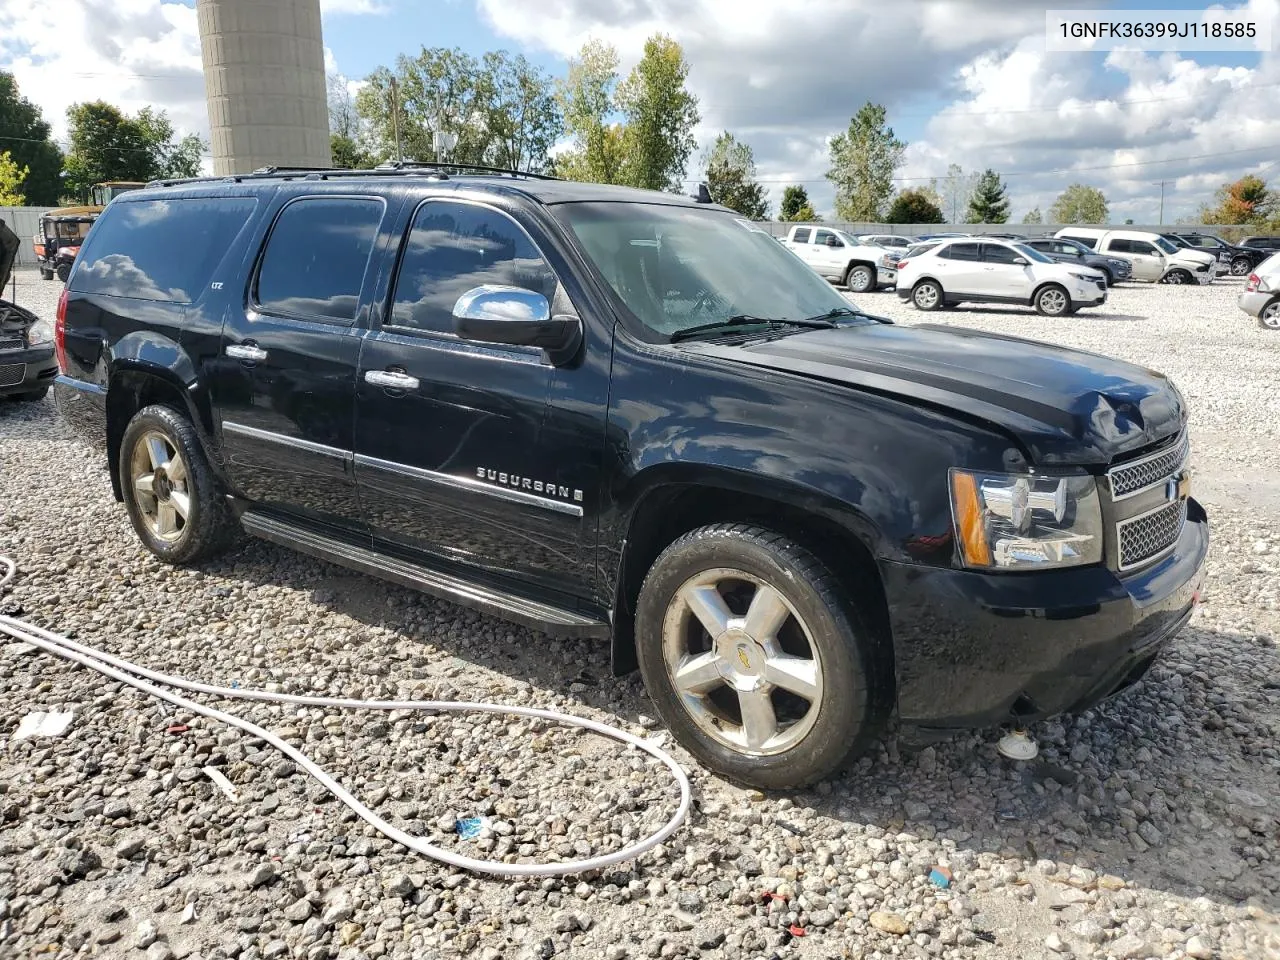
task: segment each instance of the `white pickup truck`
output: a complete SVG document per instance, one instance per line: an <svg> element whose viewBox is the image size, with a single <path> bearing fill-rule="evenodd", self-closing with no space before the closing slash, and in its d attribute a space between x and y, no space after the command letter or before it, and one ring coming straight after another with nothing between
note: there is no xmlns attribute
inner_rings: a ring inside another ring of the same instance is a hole
<svg viewBox="0 0 1280 960"><path fill-rule="evenodd" d="M832 228L800 225L791 228L783 243L820 274L829 280L847 285L852 292L863 293L884 286L892 287L896 284L897 264L901 251L890 251L882 247L864 244L845 232Z"/></svg>

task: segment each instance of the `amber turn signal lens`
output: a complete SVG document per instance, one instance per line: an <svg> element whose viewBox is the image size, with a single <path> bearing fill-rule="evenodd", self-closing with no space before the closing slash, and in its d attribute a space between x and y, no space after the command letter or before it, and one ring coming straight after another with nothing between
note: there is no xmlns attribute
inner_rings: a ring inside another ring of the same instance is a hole
<svg viewBox="0 0 1280 960"><path fill-rule="evenodd" d="M979 496L976 478L971 474L953 470L951 475L954 512L962 551L967 564L976 567L987 567L992 565L992 555L982 518L983 510Z"/></svg>

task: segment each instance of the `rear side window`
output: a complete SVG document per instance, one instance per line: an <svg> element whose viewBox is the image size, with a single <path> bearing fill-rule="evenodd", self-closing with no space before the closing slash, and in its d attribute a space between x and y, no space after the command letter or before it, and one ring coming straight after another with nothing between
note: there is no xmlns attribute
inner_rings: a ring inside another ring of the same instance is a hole
<svg viewBox="0 0 1280 960"><path fill-rule="evenodd" d="M979 243L952 243L938 254L941 258L955 260L965 260L976 261L980 259L979 252Z"/></svg>
<svg viewBox="0 0 1280 960"><path fill-rule="evenodd" d="M325 197L297 199L283 208L272 229L260 265L256 287L256 304L263 313L347 322L354 322L366 270L385 208L381 198L347 198Z"/></svg>
<svg viewBox="0 0 1280 960"><path fill-rule="evenodd" d="M557 278L525 231L505 214L491 208L452 201L428 201L417 211L404 251L398 275L389 326L453 335L453 308L460 297L475 287L488 284L514 286L542 294L552 302L557 288Z"/></svg>
<svg viewBox="0 0 1280 960"><path fill-rule="evenodd" d="M1130 253L1134 252L1132 240L1122 239L1117 238L1109 241L1107 245L1107 251L1117 253Z"/></svg>
<svg viewBox="0 0 1280 960"><path fill-rule="evenodd" d="M211 275L253 213L257 200L243 198L196 198L114 202L95 225L68 285L72 292L182 304L192 303L211 280Z"/></svg>
<svg viewBox="0 0 1280 960"><path fill-rule="evenodd" d="M1097 240L1091 237L1083 236L1064 235L1062 239L1073 241L1082 245L1091 250L1097 250ZM1116 250L1115 243L1113 240L1109 249Z"/></svg>
<svg viewBox="0 0 1280 960"><path fill-rule="evenodd" d="M793 237L793 242L800 243L808 243L810 238L811 232L810 228L800 228L795 230Z"/></svg>

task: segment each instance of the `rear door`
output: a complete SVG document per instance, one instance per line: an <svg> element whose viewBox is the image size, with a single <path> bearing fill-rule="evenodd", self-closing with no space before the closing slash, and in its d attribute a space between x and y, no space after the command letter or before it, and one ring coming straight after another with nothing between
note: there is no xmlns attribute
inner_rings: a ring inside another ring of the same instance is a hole
<svg viewBox="0 0 1280 960"><path fill-rule="evenodd" d="M389 222L397 211L383 197L336 190L288 196L275 212L244 292L224 318L221 355L213 382L226 468L236 491L266 508L320 523L364 531L365 526L355 493L353 429L357 362L371 294L376 249L388 243Z"/></svg>
<svg viewBox="0 0 1280 960"><path fill-rule="evenodd" d="M1165 260L1153 245L1145 241L1120 238L1109 238L1102 252L1113 253L1123 256L1130 260L1133 266L1133 277L1140 280L1157 281L1163 276L1165 268Z"/></svg>
<svg viewBox="0 0 1280 960"><path fill-rule="evenodd" d="M813 230L808 227L795 228L790 238L789 247L808 264L813 265L812 247L811 242Z"/></svg>
<svg viewBox="0 0 1280 960"><path fill-rule="evenodd" d="M988 291L987 276L981 257L979 242L952 242L937 254L938 259L942 261L939 265L940 280L946 293L987 295Z"/></svg>

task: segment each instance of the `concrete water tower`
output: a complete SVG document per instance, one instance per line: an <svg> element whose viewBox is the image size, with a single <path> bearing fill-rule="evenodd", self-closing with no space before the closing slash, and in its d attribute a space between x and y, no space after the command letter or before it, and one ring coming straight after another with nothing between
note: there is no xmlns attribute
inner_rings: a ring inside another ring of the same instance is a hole
<svg viewBox="0 0 1280 960"><path fill-rule="evenodd" d="M330 167L331 157L320 5L319 0L196 0L216 175L245 173L267 165Z"/></svg>

